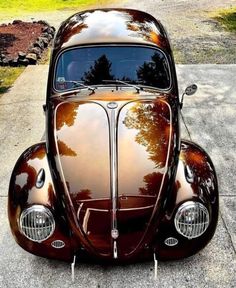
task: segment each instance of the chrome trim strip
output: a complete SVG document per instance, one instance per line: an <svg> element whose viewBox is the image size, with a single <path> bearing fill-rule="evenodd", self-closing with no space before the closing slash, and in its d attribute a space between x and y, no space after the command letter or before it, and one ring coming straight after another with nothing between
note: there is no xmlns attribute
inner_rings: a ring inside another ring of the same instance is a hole
<svg viewBox="0 0 236 288"><path fill-rule="evenodd" d="M111 190L112 210L112 230L118 230L117 227L117 199L118 197L117 192L118 194L117 187L117 131L116 114L116 109L112 109L110 110L109 111L109 116L110 124L109 128L110 146L110 164L111 172L110 170L111 182Z"/></svg>
<svg viewBox="0 0 236 288"><path fill-rule="evenodd" d="M120 212L125 211L133 211L142 210L149 209L154 207L154 205L148 205L150 206L145 206L133 208L129 208L119 209Z"/></svg>
<svg viewBox="0 0 236 288"><path fill-rule="evenodd" d="M117 250L117 243L115 240L113 243L113 258L116 259L118 258L118 256L117 253L118 255Z"/></svg>

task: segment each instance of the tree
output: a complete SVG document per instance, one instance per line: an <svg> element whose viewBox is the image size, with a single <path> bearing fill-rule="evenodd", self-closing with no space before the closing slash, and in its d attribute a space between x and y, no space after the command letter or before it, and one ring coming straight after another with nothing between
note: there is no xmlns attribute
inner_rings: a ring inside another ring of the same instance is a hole
<svg viewBox="0 0 236 288"><path fill-rule="evenodd" d="M105 54L104 54L96 60L93 66L91 66L89 71L84 73L84 75L82 78L82 79L85 83L86 84L101 84L102 82L102 80L112 80L115 78L114 77L111 73L111 67L112 63L108 60Z"/></svg>

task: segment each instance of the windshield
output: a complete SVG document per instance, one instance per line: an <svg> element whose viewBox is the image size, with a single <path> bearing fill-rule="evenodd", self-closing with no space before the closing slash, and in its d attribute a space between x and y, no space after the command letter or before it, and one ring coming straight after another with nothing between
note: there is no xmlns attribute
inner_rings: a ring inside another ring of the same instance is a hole
<svg viewBox="0 0 236 288"><path fill-rule="evenodd" d="M61 54L57 63L54 84L55 89L61 91L69 90L79 86L74 82L80 82L86 85L104 85L104 80L120 80L132 84L150 86L161 89L168 89L170 86L170 75L167 60L163 52L157 49L133 46L99 46L95 47L87 47L68 50Z"/></svg>

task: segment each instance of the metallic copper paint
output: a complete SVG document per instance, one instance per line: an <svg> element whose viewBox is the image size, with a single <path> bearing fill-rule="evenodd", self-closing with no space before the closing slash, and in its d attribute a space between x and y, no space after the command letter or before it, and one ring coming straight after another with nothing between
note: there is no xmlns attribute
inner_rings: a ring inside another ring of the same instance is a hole
<svg viewBox="0 0 236 288"><path fill-rule="evenodd" d="M166 205L166 212L163 213L163 218L156 237L157 244L156 248L158 252L159 258L163 260L178 259L181 257L191 256L206 246L213 236L217 225L219 209L219 203L218 186L215 169L210 158L204 150L193 142L182 140L178 166L174 187ZM174 226L174 215L180 205L187 200L199 201L205 205L208 209L210 214L210 224L206 232L201 236L195 239L190 240L178 234ZM177 238L179 242L178 245L171 247L164 246L164 240L169 237L173 237ZM155 245L155 241L154 239L153 245Z"/></svg>
<svg viewBox="0 0 236 288"><path fill-rule="evenodd" d="M69 261L73 258L73 242L70 237L70 232L65 221L64 212L60 210L55 192L53 186L47 161L46 154L45 143L39 143L28 148L21 156L17 162L12 174L9 187L8 210L9 221L13 235L20 246L26 250L32 253L40 256L52 258ZM56 226L54 234L47 240L41 243L32 242L25 237L20 231L19 222L18 220L22 210L35 204L39 204L48 207L54 214L56 221ZM43 187L39 189L35 186L37 175L41 168L45 169L46 177ZM61 249L59 254L58 250L51 247L51 242L58 239L65 241L65 247Z"/></svg>
<svg viewBox="0 0 236 288"><path fill-rule="evenodd" d="M128 43L151 44L165 49L169 49L169 43L165 35L165 32L160 23L155 18L148 14L140 11L129 9L99 9L95 10L90 10L75 14L62 24L56 36L56 40L54 44L54 48L59 51L60 50L73 46L96 43L97 44L102 43Z"/></svg>
<svg viewBox="0 0 236 288"><path fill-rule="evenodd" d="M179 109L178 90L174 62L166 34L161 24L147 13L128 9L100 9L87 11L76 14L63 23L56 36L49 72L46 109L46 143L39 143L27 149L18 160L12 174L9 190L8 214L12 232L18 244L31 253L45 257L71 261L74 254L79 253L82 248L86 255L104 261L111 261L118 263L148 259L152 259L154 250L161 260L177 259L194 254L208 243L213 235L216 227L218 214L218 189L215 171L209 156L197 145L188 141L180 141L179 124ZM165 52L168 59L171 71L172 87L164 93L151 88L137 93L133 88L123 87L116 90L108 86L98 88L95 93L83 89L59 94L52 87L56 58L63 50L82 45L97 45L104 44L148 45L157 47ZM210 213L210 227L200 238L188 240L177 233L174 226L174 215L180 205L186 200L199 201L206 205ZM53 235L43 243L33 243L20 232L18 222L21 211L32 204L41 204L47 206L55 217L56 229ZM113 240L111 236L112 220L112 205L111 160L110 115L106 104L116 101L117 105L115 116L117 132L117 167L115 172L117 176L116 214L119 233L117 240L118 259L113 259ZM46 177L43 187L39 189L35 187L38 172L44 168ZM163 243L168 236L178 238L178 245L170 248ZM59 251L51 246L51 242L57 239L63 240L66 245ZM104 33L102 29L98 30L100 24L104 24L110 18L111 27L118 27Z"/></svg>

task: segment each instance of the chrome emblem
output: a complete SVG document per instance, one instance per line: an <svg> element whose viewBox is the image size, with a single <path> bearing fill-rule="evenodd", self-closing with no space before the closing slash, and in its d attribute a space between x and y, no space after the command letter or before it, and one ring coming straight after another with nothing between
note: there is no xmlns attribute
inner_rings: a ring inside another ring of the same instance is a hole
<svg viewBox="0 0 236 288"><path fill-rule="evenodd" d="M112 109L114 109L118 107L118 104L115 102L110 102L107 104L107 108Z"/></svg>
<svg viewBox="0 0 236 288"><path fill-rule="evenodd" d="M119 236L119 231L116 229L112 229L111 234L111 235L113 239L117 239Z"/></svg>

